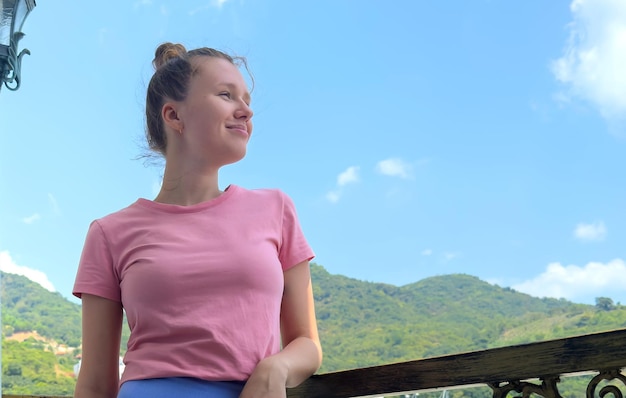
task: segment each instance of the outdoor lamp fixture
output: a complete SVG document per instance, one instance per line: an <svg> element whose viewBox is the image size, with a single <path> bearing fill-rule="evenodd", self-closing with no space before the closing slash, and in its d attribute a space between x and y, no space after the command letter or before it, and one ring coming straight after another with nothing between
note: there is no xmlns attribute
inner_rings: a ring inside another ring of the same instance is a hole
<svg viewBox="0 0 626 398"><path fill-rule="evenodd" d="M21 62L23 55L30 54L29 50L25 49L18 53L18 42L24 35L21 30L25 20L28 15L36 5L35 0L0 0L0 89L3 83L9 89L14 91L18 89L20 85L21 75L20 77Z"/></svg>

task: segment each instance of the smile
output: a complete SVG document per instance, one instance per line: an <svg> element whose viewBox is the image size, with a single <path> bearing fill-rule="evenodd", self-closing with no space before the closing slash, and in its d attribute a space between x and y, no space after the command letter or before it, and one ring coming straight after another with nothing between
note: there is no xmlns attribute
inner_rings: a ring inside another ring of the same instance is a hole
<svg viewBox="0 0 626 398"><path fill-rule="evenodd" d="M228 129L233 130L242 134L248 135L247 126L242 124L239 124L235 125L230 125L226 126L227 128Z"/></svg>

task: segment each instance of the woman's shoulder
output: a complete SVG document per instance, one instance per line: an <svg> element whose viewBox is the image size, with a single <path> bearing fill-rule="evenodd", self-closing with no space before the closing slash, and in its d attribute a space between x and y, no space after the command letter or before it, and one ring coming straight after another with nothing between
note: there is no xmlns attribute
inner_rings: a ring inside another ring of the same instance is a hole
<svg viewBox="0 0 626 398"><path fill-rule="evenodd" d="M252 200L258 201L263 200L277 202L275 201L282 203L286 201L291 201L288 195L282 190L278 188L245 188L238 186L234 186L230 185L229 189L234 188L239 194L239 196Z"/></svg>
<svg viewBox="0 0 626 398"><path fill-rule="evenodd" d="M130 220L134 220L143 212L145 212L145 208L141 204L142 199L137 199L136 201L127 206L117 210L109 213L94 220L95 223L102 224L112 225L123 223Z"/></svg>
<svg viewBox="0 0 626 398"><path fill-rule="evenodd" d="M290 196L281 189L277 188L263 188L249 189L237 188L240 195L238 195L240 199L239 204L243 209L261 209L264 213L273 215L282 214L283 216L288 215L292 215L296 213L296 207L294 202Z"/></svg>

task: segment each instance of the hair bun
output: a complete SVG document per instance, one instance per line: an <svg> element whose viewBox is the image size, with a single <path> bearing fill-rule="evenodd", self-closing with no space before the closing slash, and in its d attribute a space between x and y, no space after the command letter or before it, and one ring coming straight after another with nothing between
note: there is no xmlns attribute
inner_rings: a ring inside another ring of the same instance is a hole
<svg viewBox="0 0 626 398"><path fill-rule="evenodd" d="M159 45L155 52L155 57L153 61L153 65L156 70L170 60L175 58L179 58L185 56L187 52L186 48L180 44L171 43L167 42Z"/></svg>

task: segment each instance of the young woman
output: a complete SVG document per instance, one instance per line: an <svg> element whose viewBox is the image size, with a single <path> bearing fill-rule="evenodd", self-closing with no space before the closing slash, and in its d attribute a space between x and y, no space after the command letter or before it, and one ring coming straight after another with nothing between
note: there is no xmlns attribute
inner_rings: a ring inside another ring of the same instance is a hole
<svg viewBox="0 0 626 398"><path fill-rule="evenodd" d="M166 43L157 48L154 63L155 71L148 88L146 110L148 144L165 157L165 171L161 190L153 201L141 198L128 207L93 222L88 231L73 291L82 300L83 328L82 362L75 391L75 398L209 397L214 398L282 398L286 396L285 388L298 385L320 368L322 355L315 318L309 263L314 256L301 231L292 201L279 190L249 190L231 184L222 192L217 184L220 167L243 159L252 130L250 96L239 66L246 61L206 47L187 51L182 45ZM120 380L117 367L124 309L126 313L131 332L124 360L125 368Z"/></svg>

